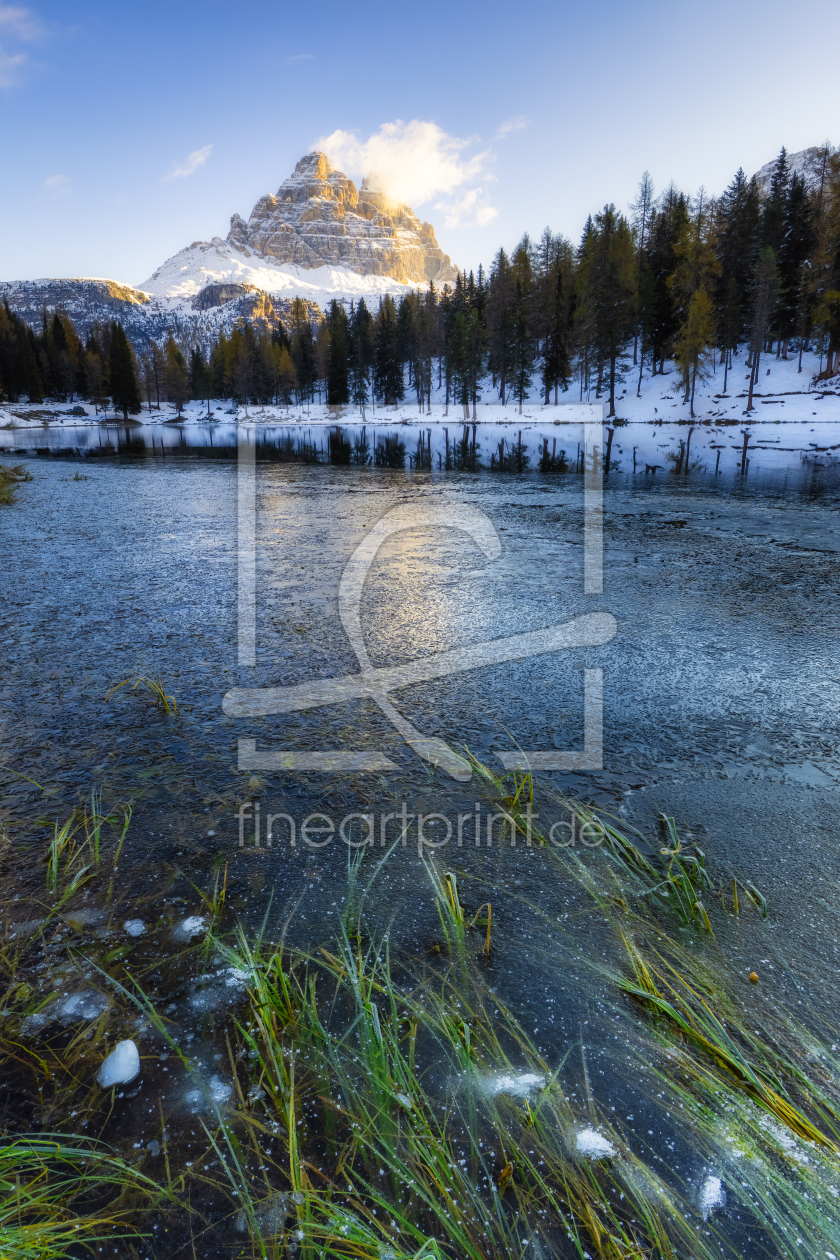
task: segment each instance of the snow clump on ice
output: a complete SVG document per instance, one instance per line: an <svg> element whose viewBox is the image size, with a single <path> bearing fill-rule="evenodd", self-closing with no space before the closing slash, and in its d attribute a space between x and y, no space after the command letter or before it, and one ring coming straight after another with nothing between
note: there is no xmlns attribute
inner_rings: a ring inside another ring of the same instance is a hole
<svg viewBox="0 0 840 1260"><path fill-rule="evenodd" d="M517 1074L499 1074L485 1078L483 1082L483 1087L487 1093L493 1096L501 1093L520 1098L530 1097L534 1091L545 1087L545 1076L533 1073L521 1073Z"/></svg>
<svg viewBox="0 0 840 1260"><path fill-rule="evenodd" d="M592 1128L586 1128L577 1133L575 1141L577 1152L593 1160L612 1157L615 1153L615 1147L604 1135Z"/></svg>
<svg viewBox="0 0 840 1260"><path fill-rule="evenodd" d="M145 933L145 925L143 921L139 919L130 919L125 922L124 929L129 936L134 937L139 937Z"/></svg>
<svg viewBox="0 0 840 1260"><path fill-rule="evenodd" d="M721 1177L710 1175L705 1178L700 1190L699 1199L700 1210L704 1220L708 1220L712 1211L725 1205L726 1201L726 1194L722 1186Z"/></svg>
<svg viewBox="0 0 840 1260"><path fill-rule="evenodd" d="M175 938L180 941L191 941L193 936L200 935L204 930L206 922L204 916L189 916L182 921L174 931Z"/></svg>
<svg viewBox="0 0 840 1260"><path fill-rule="evenodd" d="M101 1066L97 1079L100 1085L106 1089L119 1084L128 1084L140 1073L140 1060L138 1048L134 1042L130 1040L118 1042L114 1049Z"/></svg>

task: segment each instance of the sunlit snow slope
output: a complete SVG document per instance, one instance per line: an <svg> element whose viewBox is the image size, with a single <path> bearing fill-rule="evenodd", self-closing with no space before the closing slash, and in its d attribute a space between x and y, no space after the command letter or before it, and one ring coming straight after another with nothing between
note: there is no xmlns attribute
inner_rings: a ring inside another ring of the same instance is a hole
<svg viewBox="0 0 840 1260"><path fill-rule="evenodd" d="M375 309L381 296L386 293L397 295L407 292L416 286L399 282L387 276L367 275L332 266L306 269L290 264L275 264L269 259L215 237L209 242L195 242L172 256L137 288L159 298L190 299L210 284L248 284L281 298L303 297L315 302L323 309L333 298L358 301L361 296Z"/></svg>

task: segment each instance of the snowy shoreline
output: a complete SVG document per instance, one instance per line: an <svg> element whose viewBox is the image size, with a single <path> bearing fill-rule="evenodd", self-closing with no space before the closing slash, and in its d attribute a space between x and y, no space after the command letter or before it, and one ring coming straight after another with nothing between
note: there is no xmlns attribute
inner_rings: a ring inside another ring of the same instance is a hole
<svg viewBox="0 0 840 1260"><path fill-rule="evenodd" d="M548 443L549 454L565 449L567 462L574 463L584 420L599 419L603 409L605 428L612 429L611 466L618 471L669 470L679 458L680 442L689 444L691 469L722 472L740 466L745 435L749 435L748 458L763 467L788 467L820 458L833 464L840 449L840 394L836 379L817 387L818 357L805 354L800 374L797 359L772 360L754 395L754 409L747 414L743 364L738 362L729 373L727 394L717 391L723 383L723 369L697 389L694 419L682 399L676 374L643 378L640 399L628 379L616 404L617 416L608 420L603 400L578 400L571 388L557 405L527 399L520 414L517 404L490 401L491 381L484 382L484 397L466 418L461 404L446 405L442 390L433 389L431 410L421 410L413 397L394 407L334 407L325 404L247 405L221 399L208 402L192 401L179 414L172 405L162 402L160 410L144 411L128 420L98 412L92 404L15 404L0 406L0 449L23 451L19 438L37 436L35 448L91 450L116 432L157 449L234 445L243 432L255 433L261 443L310 440L326 454L328 430L368 431L373 444L385 434L399 434L410 464L422 431L435 466L445 466L446 452L462 439L465 425L479 445L479 463L488 466L500 443L521 446L533 471Z"/></svg>

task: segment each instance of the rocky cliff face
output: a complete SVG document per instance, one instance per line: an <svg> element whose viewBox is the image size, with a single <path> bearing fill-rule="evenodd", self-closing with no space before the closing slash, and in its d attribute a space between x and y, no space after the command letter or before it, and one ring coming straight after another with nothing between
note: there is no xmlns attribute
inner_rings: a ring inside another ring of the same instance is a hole
<svg viewBox="0 0 840 1260"><path fill-rule="evenodd" d="M335 265L365 275L387 276L401 283L453 283L457 275L449 257L438 246L432 224L420 222L408 206L394 204L364 181L360 191L342 172L334 170L324 153L314 152L299 160L292 176L283 182L275 195L264 195L255 205L247 223L236 213L232 218L228 241L238 249L306 269Z"/></svg>

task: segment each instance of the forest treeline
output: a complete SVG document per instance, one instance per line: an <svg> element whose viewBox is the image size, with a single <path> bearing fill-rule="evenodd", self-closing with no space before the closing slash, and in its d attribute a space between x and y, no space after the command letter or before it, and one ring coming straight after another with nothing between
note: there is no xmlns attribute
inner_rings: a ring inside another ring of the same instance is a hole
<svg viewBox="0 0 840 1260"><path fill-rule="evenodd" d="M766 198L740 169L722 197L688 196L671 185L658 197L646 172L627 217L610 204L588 219L578 245L546 229L538 243L525 236L510 255L500 248L489 270L458 276L454 287L383 298L374 312L364 303L333 303L314 327L304 302L294 301L288 325L242 324L205 345L168 339L135 355L119 322L94 324L83 341L65 312L43 317L41 330L31 329L7 307L0 308L0 401L86 398L129 415L168 401L180 410L189 399L231 398L243 403L316 401L363 410L370 401L389 406L414 396L421 410L430 407L433 389L472 417L483 391L520 406L537 391L546 405L568 391L606 399L614 416L617 388L631 378L639 394L644 373L662 374L673 361L692 412L696 384L721 365L726 376L740 348L750 369L748 409L764 354L786 358L814 347L820 354L820 378L840 374L840 154L824 146L814 187L792 172L784 148L775 163Z"/></svg>

